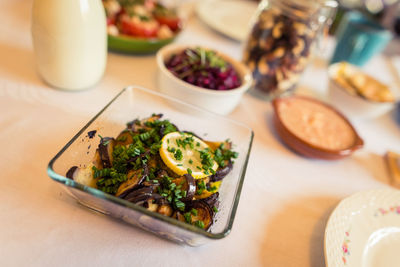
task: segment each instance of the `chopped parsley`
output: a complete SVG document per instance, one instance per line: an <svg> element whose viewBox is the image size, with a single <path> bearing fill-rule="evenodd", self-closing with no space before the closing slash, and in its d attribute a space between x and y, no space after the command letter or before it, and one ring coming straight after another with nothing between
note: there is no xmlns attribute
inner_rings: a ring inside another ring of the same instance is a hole
<svg viewBox="0 0 400 267"><path fill-rule="evenodd" d="M181 137L182 136L184 137L181 139L176 139L176 143L178 147L182 147L185 150L188 145L192 150L194 147L194 143L193 145L194 140L193 135L189 135L187 134L181 133Z"/></svg>
<svg viewBox="0 0 400 267"><path fill-rule="evenodd" d="M189 223L193 222L192 221L191 214L190 212L187 212L183 214L184 217L186 222Z"/></svg>
<svg viewBox="0 0 400 267"><path fill-rule="evenodd" d="M198 215L198 213L197 209L192 208L190 212L192 213L190 214L194 214L192 215L196 216Z"/></svg>
<svg viewBox="0 0 400 267"><path fill-rule="evenodd" d="M219 166L223 167L225 166L227 161L232 161L230 162L234 163L232 159L236 159L238 157L238 153L231 150L225 147L226 146L225 143L221 143L221 144L214 152L214 159L218 164Z"/></svg>
<svg viewBox="0 0 400 267"><path fill-rule="evenodd" d="M185 203L181 201L182 197L186 197L186 191L182 191L181 189L181 185L178 185L173 182L170 177L164 177L161 181L160 187L158 188L158 192L161 196L166 197L167 201L172 204L174 208L178 210L183 211L185 210ZM185 192L184 196L183 192Z"/></svg>
<svg viewBox="0 0 400 267"><path fill-rule="evenodd" d="M210 172L212 173L216 172L211 168L214 166L214 161L212 155L212 154L209 148L205 148L204 150L198 150L199 154L200 152L200 157L202 165L202 169L203 169L205 174L209 176Z"/></svg>
<svg viewBox="0 0 400 267"><path fill-rule="evenodd" d="M197 189L196 193L197 195L201 195L204 191L205 189L206 191L206 185L204 181L205 180L200 180L197 184Z"/></svg>
<svg viewBox="0 0 400 267"><path fill-rule="evenodd" d="M127 140L127 136L125 135L123 135L119 137L115 140L121 142L125 142Z"/></svg>
<svg viewBox="0 0 400 267"><path fill-rule="evenodd" d="M179 161L183 159L183 155L181 150L179 149L178 148L174 154L175 159Z"/></svg>
<svg viewBox="0 0 400 267"><path fill-rule="evenodd" d="M96 183L98 188L103 191L107 193L114 194L117 192L119 185L127 180L127 175L123 173L119 173L113 168L97 169L94 165L92 168L94 178L99 178Z"/></svg>
<svg viewBox="0 0 400 267"><path fill-rule="evenodd" d="M195 226L200 228L204 229L205 225L204 226L204 222L199 220L200 221L196 221L194 224Z"/></svg>

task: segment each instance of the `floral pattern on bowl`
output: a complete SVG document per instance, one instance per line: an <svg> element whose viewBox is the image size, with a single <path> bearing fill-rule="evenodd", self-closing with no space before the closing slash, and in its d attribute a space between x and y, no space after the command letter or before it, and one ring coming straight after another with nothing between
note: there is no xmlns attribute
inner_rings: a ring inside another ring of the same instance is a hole
<svg viewBox="0 0 400 267"><path fill-rule="evenodd" d="M342 246L343 254L342 259L344 264L348 263L347 262L347 261L346 257L350 255L349 246L350 241L349 236L349 232L351 231L347 231L345 232L345 236Z"/></svg>
<svg viewBox="0 0 400 267"><path fill-rule="evenodd" d="M400 205L396 206L392 206L386 209L382 208L379 208L375 214L373 215L376 216L381 215L385 215L389 213L393 213L398 214L400 215Z"/></svg>

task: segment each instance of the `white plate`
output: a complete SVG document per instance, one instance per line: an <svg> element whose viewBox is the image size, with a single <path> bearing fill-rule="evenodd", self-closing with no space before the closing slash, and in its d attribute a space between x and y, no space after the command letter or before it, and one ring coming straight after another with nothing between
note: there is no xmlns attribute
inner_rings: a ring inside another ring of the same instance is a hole
<svg viewBox="0 0 400 267"><path fill-rule="evenodd" d="M341 201L329 218L325 233L325 259L327 267L351 266L374 267L400 267L400 191L392 189L381 189L357 193Z"/></svg>
<svg viewBox="0 0 400 267"><path fill-rule="evenodd" d="M240 41L245 41L250 30L250 21L257 8L257 1L233 0L201 0L196 9L198 17L205 23L212 28L227 36Z"/></svg>

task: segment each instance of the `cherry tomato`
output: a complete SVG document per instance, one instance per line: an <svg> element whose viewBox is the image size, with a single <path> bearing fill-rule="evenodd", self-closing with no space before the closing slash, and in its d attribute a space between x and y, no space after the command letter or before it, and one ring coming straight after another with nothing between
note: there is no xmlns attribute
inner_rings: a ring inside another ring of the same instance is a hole
<svg viewBox="0 0 400 267"><path fill-rule="evenodd" d="M140 18L136 17L122 16L121 19L121 23L120 25L122 33L133 36L144 37L148 38L151 37L156 37L159 27L159 23L158 25L157 21L152 20L148 21L141 21Z"/></svg>
<svg viewBox="0 0 400 267"><path fill-rule="evenodd" d="M107 26L111 25L115 25L116 19L116 17L107 17Z"/></svg>
<svg viewBox="0 0 400 267"><path fill-rule="evenodd" d="M163 16L159 15L161 16L156 16L156 20L161 24L163 25L167 25L172 31L175 31L179 29L180 27L180 19L176 16Z"/></svg>

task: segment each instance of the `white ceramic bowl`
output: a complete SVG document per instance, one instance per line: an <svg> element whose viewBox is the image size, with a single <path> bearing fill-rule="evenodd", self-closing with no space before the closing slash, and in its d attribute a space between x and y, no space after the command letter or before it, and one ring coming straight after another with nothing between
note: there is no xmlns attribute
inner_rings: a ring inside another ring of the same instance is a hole
<svg viewBox="0 0 400 267"><path fill-rule="evenodd" d="M339 69L340 63L335 63L330 66L328 71L329 75L329 99L330 103L338 109L348 117L352 119L370 119L378 117L384 114L390 110L394 107L394 102L380 102L376 101L368 100L359 96L354 96L350 94L341 86L334 80L337 74ZM347 70L351 72L360 71L354 66L349 64Z"/></svg>
<svg viewBox="0 0 400 267"><path fill-rule="evenodd" d="M158 72L158 86L161 92L179 99L186 102L216 113L224 115L229 114L238 104L243 94L249 89L252 84L252 76L250 70L242 63L228 56L213 49L221 57L226 61L232 64L233 68L237 71L242 82L241 86L235 89L220 91L199 87L186 82L176 77L166 68L165 63L173 54L176 54L189 47L196 47L192 46L172 44L164 47L158 51L156 58L157 58Z"/></svg>

